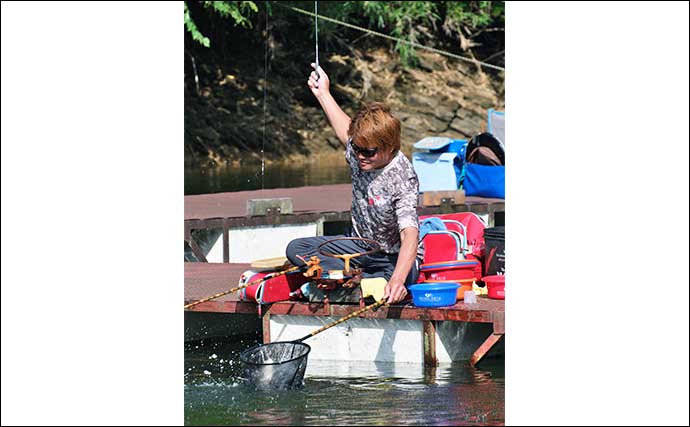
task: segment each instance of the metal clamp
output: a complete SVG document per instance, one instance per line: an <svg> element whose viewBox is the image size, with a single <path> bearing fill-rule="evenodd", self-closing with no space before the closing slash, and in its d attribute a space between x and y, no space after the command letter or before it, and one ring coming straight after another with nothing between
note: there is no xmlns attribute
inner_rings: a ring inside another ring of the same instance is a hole
<svg viewBox="0 0 690 427"><path fill-rule="evenodd" d="M441 198L440 205L440 210L450 212L454 203L454 199L452 198Z"/></svg>

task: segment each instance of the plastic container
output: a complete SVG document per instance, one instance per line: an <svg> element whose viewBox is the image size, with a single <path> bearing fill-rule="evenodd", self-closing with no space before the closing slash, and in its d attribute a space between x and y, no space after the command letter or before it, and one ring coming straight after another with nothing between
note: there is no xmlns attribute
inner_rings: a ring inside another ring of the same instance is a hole
<svg viewBox="0 0 690 427"><path fill-rule="evenodd" d="M457 153L446 152L434 153L413 152L412 155L412 162L413 168L418 177L419 185L419 192L442 191L453 191L458 189L461 178L462 162Z"/></svg>
<svg viewBox="0 0 690 427"><path fill-rule="evenodd" d="M422 264L420 267L420 281L424 282L431 281L439 282L443 281L448 282L453 282L478 278L477 271L481 269L479 261L475 260L459 260L455 261L446 261Z"/></svg>
<svg viewBox="0 0 690 427"><path fill-rule="evenodd" d="M442 281L427 280L422 283L432 284L437 283L456 283L459 285L457 291L456 300L464 300L464 292L474 290L472 285L476 280L472 278L470 279L466 279L451 281L444 280Z"/></svg>
<svg viewBox="0 0 690 427"><path fill-rule="evenodd" d="M439 282L437 283L424 283L413 285L409 287L414 305L420 307L439 307L455 305L457 298L457 291L459 287L458 283L452 282Z"/></svg>
<svg viewBox="0 0 690 427"><path fill-rule="evenodd" d="M483 277L482 280L487 285L489 298L496 299L505 299L505 293L504 289L505 285L505 275L492 275Z"/></svg>
<svg viewBox="0 0 690 427"><path fill-rule="evenodd" d="M466 304L476 304L477 302L477 297L474 291L470 290L464 292L464 299Z"/></svg>
<svg viewBox="0 0 690 427"><path fill-rule="evenodd" d="M457 190L461 184L464 154L467 140L455 140L445 137L426 137L412 145L416 149L421 151L412 152L412 165L418 177L420 192L433 191L450 191Z"/></svg>

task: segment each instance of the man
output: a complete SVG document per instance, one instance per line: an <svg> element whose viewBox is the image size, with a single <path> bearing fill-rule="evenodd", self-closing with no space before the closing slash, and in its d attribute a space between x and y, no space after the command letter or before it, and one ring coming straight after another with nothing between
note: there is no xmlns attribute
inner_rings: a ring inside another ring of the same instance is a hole
<svg viewBox="0 0 690 427"><path fill-rule="evenodd" d="M419 235L418 217L416 211L418 196L418 179L409 161L400 151L400 121L390 114L388 107L380 103L373 103L362 108L352 119L339 107L329 91L330 83L328 76L321 68L312 63L313 70L307 84L323 109L340 142L345 146L345 156L352 173L353 197L351 211L353 231L352 237L360 237L373 240L380 244L383 250L373 254L355 258L350 261L357 268L363 268L362 277L384 277L388 282L385 288L384 298L391 304L404 300L408 292L405 286L416 282L418 275L418 268L422 255L422 247L418 245ZM317 254L317 246L335 236L319 236L294 240L287 246L286 255L295 266L304 264L298 256L307 257ZM368 252L369 248L363 241L341 240L328 245L327 252L341 254ZM342 270L344 266L342 259L320 256L322 267L326 270Z"/></svg>

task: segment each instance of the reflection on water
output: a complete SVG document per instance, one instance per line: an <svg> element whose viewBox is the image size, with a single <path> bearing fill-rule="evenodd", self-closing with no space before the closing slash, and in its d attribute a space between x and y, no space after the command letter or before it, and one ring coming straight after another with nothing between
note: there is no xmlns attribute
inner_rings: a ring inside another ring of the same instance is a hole
<svg viewBox="0 0 690 427"><path fill-rule="evenodd" d="M288 164L265 164L263 179L263 185L265 189L348 183L350 182L350 174L349 169L344 159L329 159L328 161ZM261 164L249 164L231 165L214 168L186 167L184 172L185 184L184 195L240 191L262 189Z"/></svg>
<svg viewBox="0 0 690 427"><path fill-rule="evenodd" d="M256 336L240 340L221 342L186 344L185 353L185 425L500 425L504 424L504 375L503 360L487 360L479 370L463 364L443 365L436 368L424 368L420 365L365 362L348 363L317 361L309 361L303 389L289 391L259 392L243 384L239 378L241 371L239 352L256 343Z"/></svg>

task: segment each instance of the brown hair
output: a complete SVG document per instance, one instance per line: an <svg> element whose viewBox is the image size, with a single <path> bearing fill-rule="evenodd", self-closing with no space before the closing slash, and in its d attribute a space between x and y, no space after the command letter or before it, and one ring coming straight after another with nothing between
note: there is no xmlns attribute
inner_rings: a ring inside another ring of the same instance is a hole
<svg viewBox="0 0 690 427"><path fill-rule="evenodd" d="M348 134L356 145L365 148L372 148L376 147L385 151L397 152L400 148L400 143L401 125L399 120L390 113L390 108L385 104L377 102L366 105L356 113L349 126Z"/></svg>

